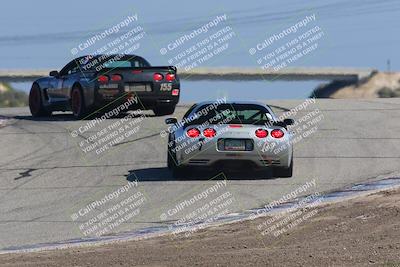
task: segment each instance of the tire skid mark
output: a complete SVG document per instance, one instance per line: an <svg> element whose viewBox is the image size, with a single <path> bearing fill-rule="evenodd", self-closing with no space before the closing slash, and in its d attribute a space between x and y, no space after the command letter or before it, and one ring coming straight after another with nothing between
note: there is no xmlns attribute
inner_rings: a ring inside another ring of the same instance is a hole
<svg viewBox="0 0 400 267"><path fill-rule="evenodd" d="M16 161L21 161L30 157L35 158L35 154L40 151L44 148L49 146L47 141L49 141L40 135L34 135L37 137L42 141L43 145L34 151L24 155L16 159L14 159L8 162L1 165L0 166L2 167ZM11 193L15 190L19 188L41 176L51 171L51 169L47 169L49 170L46 170L42 173L36 176L33 176L29 175L30 179L24 179L24 182L21 183L12 188L4 193L0 195L0 199L3 198ZM65 149L64 149L57 151L57 150L52 153L44 155L42 156L45 157L34 164L36 165L40 165L40 164L45 162L50 158L54 156L54 154L57 154L65 151ZM13 126L22 131L30 133L35 133L25 127L30 125L19 125L21 121L17 121ZM44 122L41 122L50 127L62 128L52 124Z"/></svg>
<svg viewBox="0 0 400 267"><path fill-rule="evenodd" d="M146 164L153 163L155 164L166 163L166 161L160 161L148 160L146 161L137 161L130 163L112 164L108 164L88 165L76 165L58 166L38 167L23 166L19 167L9 168L0 168L0 170L9 171L27 170L28 169L33 168L36 170L45 170L49 169L52 170L59 169L80 168L90 168L109 167L113 167L130 166L140 164Z"/></svg>
<svg viewBox="0 0 400 267"><path fill-rule="evenodd" d="M6 166L13 162L18 161L26 160L27 158L31 156L34 157L35 154L45 148L46 146L45 142L41 142L43 143L43 145L33 151L30 152L21 156L4 163L1 164L0 167ZM14 127L24 132L31 133L29 134L33 134L35 133L25 128L24 126L20 125L19 126L19 121L18 121L11 126ZM39 138L43 140L39 135L38 139Z"/></svg>
<svg viewBox="0 0 400 267"><path fill-rule="evenodd" d="M29 177L31 176L31 172L35 171L36 170L38 169L30 168L25 171L21 172L20 172L18 177L14 178L14 180L18 180L22 178Z"/></svg>

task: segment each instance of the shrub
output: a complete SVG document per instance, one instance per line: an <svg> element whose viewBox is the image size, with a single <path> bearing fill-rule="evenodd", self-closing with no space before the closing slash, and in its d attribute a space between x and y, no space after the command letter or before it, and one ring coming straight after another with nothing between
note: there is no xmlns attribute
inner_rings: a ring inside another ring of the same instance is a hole
<svg viewBox="0 0 400 267"><path fill-rule="evenodd" d="M379 97L382 98L387 98L400 97L400 88L394 90L387 87L383 87L377 92Z"/></svg>
<svg viewBox="0 0 400 267"><path fill-rule="evenodd" d="M28 95L24 92L13 89L12 87L7 84L3 84L3 86L7 89L3 91L0 91L0 107L16 107L27 106L28 104Z"/></svg>

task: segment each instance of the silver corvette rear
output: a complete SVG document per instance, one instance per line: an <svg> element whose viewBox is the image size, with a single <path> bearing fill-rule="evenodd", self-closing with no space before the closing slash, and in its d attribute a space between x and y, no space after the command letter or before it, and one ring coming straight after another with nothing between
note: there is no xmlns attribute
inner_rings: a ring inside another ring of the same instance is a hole
<svg viewBox="0 0 400 267"><path fill-rule="evenodd" d="M180 122L173 118L166 119L166 124L174 124L169 128L168 153L168 166L176 177L185 176L192 167L207 167L215 169L237 169L245 167L258 168L272 168L275 176L284 177L291 177L293 169L293 151L291 135L286 126L293 124L293 120L289 119L278 121L272 110L267 105L251 102L233 102L229 103L201 102L191 107Z"/></svg>

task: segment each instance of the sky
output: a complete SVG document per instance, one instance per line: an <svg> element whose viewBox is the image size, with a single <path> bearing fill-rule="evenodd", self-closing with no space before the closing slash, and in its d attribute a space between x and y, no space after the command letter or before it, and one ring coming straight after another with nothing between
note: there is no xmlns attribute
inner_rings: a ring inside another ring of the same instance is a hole
<svg viewBox="0 0 400 267"><path fill-rule="evenodd" d="M324 35L318 42L318 48L311 53L292 63L289 67L338 67L388 69L388 59L392 70L400 70L400 54L398 53L400 17L400 1L396 0L377 1L373 0L330 0L320 1L298 0L276 1L213 1L209 0L195 1L103 1L81 1L73 0L61 2L45 0L32 1L15 0L2 2L2 14L0 18L0 69L59 69L76 56L70 51L89 38L121 22L129 15L137 14L138 20L116 34L111 35L84 51L79 51L78 56L88 52L92 53L118 36L137 26L142 27L146 35L140 42L140 47L134 52L144 57L154 65L170 65L169 61L186 49L220 29L228 26L235 36L228 41L230 47L202 63L197 67L217 66L260 67L257 61L269 48L252 55L248 51L274 34L279 33L309 16L315 14L315 21L311 22L304 30L317 26ZM226 15L227 19L208 32L200 35L164 55L159 51L175 40L201 27L221 15ZM300 96L306 95L303 89L312 86L308 83L297 83L299 88L303 86ZM293 33L279 41L283 44L295 37Z"/></svg>

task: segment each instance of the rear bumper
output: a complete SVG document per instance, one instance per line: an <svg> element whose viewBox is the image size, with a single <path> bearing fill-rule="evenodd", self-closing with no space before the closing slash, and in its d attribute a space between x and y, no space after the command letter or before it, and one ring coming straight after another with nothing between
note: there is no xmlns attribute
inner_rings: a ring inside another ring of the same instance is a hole
<svg viewBox="0 0 400 267"><path fill-rule="evenodd" d="M176 106L179 101L179 96L175 96L155 95L142 95L138 94L138 106L141 108L147 109L151 109L155 107L155 106L166 105L171 105Z"/></svg>
<svg viewBox="0 0 400 267"><path fill-rule="evenodd" d="M263 151L256 146L255 146L253 151L218 151L216 143L213 143L208 146L202 147L200 151L198 147L187 148L177 151L177 159L179 164L183 166L199 166L206 167L225 166L233 169L238 168L243 168L244 165L256 167L257 168L278 166L276 167L289 167L292 159L293 149L291 145L287 145L285 148L278 151Z"/></svg>
<svg viewBox="0 0 400 267"><path fill-rule="evenodd" d="M111 108L122 104L127 101L131 97L137 97L137 102L129 106L129 110L138 109L151 109L157 106L164 105L171 105L175 106L179 101L179 96L174 96L169 93L145 92L141 92L129 93L121 92L110 97L100 93L97 89L95 95L95 100L93 106L98 109L103 107L107 105ZM180 89L179 87L176 89Z"/></svg>

